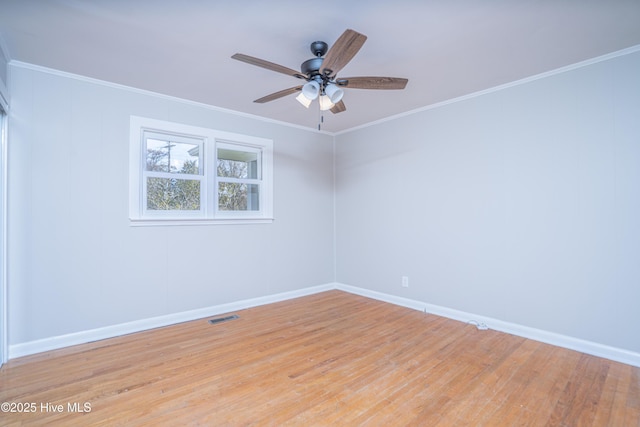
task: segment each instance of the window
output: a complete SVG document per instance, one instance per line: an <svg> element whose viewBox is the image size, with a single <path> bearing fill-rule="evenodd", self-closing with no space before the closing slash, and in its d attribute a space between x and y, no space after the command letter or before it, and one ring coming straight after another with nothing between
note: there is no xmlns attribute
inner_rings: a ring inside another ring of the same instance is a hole
<svg viewBox="0 0 640 427"><path fill-rule="evenodd" d="M130 142L130 218L135 225L254 222L270 222L272 218L272 140L132 116Z"/></svg>
<svg viewBox="0 0 640 427"><path fill-rule="evenodd" d="M172 214L177 212L202 214L204 210L203 197L206 189L202 167L203 162L201 158L203 151L204 139L195 138L143 130L142 135L145 156L142 177L143 208L145 215L164 213Z"/></svg>
<svg viewBox="0 0 640 427"><path fill-rule="evenodd" d="M227 212L250 211L259 211L260 203L260 179L261 173L260 150L247 148L242 149L232 144L219 143L217 147L217 169L218 185L217 192L218 210Z"/></svg>

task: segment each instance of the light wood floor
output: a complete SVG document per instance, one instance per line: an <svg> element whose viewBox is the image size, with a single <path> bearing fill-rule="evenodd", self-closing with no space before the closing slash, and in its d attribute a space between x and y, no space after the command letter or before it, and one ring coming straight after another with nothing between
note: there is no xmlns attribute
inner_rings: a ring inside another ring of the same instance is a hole
<svg viewBox="0 0 640 427"><path fill-rule="evenodd" d="M299 426L407 426L606 426L623 427L640 425L640 369L495 331L478 331L474 326L342 292L334 291L236 312L241 318L212 326L205 319L13 360L0 369L0 402L36 403L35 413L0 413L0 425L111 425ZM91 409L83 414L68 409ZM64 412L50 412L61 404Z"/></svg>

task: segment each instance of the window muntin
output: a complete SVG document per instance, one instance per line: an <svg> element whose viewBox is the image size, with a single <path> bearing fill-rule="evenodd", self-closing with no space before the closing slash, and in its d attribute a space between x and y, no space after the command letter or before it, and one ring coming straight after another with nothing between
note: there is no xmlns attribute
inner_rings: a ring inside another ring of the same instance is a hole
<svg viewBox="0 0 640 427"><path fill-rule="evenodd" d="M187 224L250 222L272 222L272 141L263 138L253 137L132 116L131 120L130 181L130 219L134 225Z"/></svg>

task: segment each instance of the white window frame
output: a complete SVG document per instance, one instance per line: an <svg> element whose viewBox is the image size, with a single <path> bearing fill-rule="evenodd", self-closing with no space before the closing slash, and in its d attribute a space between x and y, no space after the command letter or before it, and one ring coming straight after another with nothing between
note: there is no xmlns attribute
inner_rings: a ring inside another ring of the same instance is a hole
<svg viewBox="0 0 640 427"><path fill-rule="evenodd" d="M273 141L269 139L186 125L178 123L135 116L130 116L129 206L129 216L131 225L137 226L158 225L191 225L224 224L269 223L273 221ZM217 154L218 148L258 153L258 163L259 173L257 179L235 180L259 185L259 210L225 211L218 209L218 183L234 179L217 177ZM153 172L146 171L145 132L172 136L190 143L198 142L200 149L199 165L202 175L195 175ZM146 209L146 178L150 176L165 177L179 179L200 180L201 202L199 211L152 211Z"/></svg>

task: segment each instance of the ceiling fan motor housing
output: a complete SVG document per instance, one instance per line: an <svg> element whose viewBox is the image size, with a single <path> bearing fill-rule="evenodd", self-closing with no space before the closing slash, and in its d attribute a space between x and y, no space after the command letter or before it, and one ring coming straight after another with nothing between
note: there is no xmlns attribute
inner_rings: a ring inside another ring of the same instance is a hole
<svg viewBox="0 0 640 427"><path fill-rule="evenodd" d="M322 64L323 60L322 56L324 56L328 50L328 44L322 41L315 41L310 44L310 49L315 58L310 59L302 63L301 68L301 72L307 76L312 77L318 74Z"/></svg>
<svg viewBox="0 0 640 427"><path fill-rule="evenodd" d="M306 61L301 64L301 72L306 75L310 77L315 76L313 75L318 75L324 58L319 57L315 57Z"/></svg>

